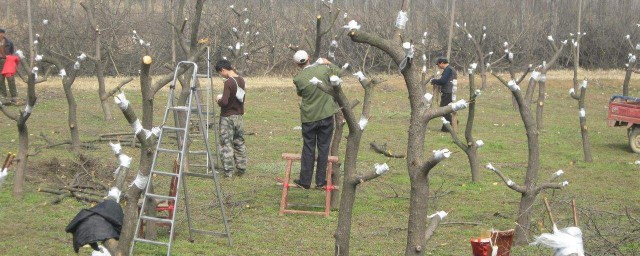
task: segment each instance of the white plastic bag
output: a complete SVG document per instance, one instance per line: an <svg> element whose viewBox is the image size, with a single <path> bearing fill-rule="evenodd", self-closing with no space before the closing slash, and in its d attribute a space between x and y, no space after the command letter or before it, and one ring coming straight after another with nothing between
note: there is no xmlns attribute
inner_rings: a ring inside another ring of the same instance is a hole
<svg viewBox="0 0 640 256"><path fill-rule="evenodd" d="M236 84L237 89L236 92L235 97L241 102L245 101L244 100L245 92L246 94L245 90L238 86L237 80L235 78L231 77L234 81Z"/></svg>

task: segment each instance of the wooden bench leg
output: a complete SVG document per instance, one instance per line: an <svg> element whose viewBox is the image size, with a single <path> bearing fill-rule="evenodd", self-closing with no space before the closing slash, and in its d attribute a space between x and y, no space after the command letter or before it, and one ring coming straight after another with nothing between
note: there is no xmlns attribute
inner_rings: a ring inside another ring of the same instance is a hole
<svg viewBox="0 0 640 256"><path fill-rule="evenodd" d="M291 172L292 160L288 159L287 162L285 172L285 178L283 182L283 187L281 200L280 205L280 209L279 214L280 216L284 215L284 212L287 204L287 200L290 183L290 176Z"/></svg>

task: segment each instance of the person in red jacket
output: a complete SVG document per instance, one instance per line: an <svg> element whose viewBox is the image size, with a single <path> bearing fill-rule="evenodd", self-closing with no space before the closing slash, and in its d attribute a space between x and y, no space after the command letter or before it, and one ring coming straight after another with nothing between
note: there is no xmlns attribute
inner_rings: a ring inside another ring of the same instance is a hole
<svg viewBox="0 0 640 256"><path fill-rule="evenodd" d="M15 82L15 78L12 76L5 77L4 74L0 79L0 92L2 95L0 102L6 103L10 103L16 105L21 105L22 103L17 96L17 92ZM5 30L0 28L0 70L3 70L8 55L14 55L14 46L12 41L5 37ZM8 98L5 80L8 83L9 91L11 98L8 102L7 100Z"/></svg>

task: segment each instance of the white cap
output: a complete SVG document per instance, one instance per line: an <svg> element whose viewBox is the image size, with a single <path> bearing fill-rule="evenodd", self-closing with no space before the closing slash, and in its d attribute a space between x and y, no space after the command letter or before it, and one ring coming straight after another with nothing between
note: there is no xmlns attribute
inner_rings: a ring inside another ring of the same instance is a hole
<svg viewBox="0 0 640 256"><path fill-rule="evenodd" d="M309 58L309 56L307 52L303 50L299 50L294 54L293 59L296 64L302 64L306 63Z"/></svg>

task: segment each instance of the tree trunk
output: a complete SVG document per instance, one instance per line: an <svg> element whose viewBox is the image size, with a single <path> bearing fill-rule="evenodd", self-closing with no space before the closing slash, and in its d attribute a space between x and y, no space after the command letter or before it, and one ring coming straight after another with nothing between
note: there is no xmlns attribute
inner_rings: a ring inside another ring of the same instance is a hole
<svg viewBox="0 0 640 256"><path fill-rule="evenodd" d="M355 201L357 185L356 175L357 159L362 132L361 130L357 131L352 131L351 129L347 139L347 143L344 166L344 180L342 186L340 205L340 209L338 219L338 223L335 235L335 240L334 255L349 255L350 245L349 247L352 216L352 211Z"/></svg>
<svg viewBox="0 0 640 256"><path fill-rule="evenodd" d="M539 95L538 96L536 112L536 120L538 132L543 130L543 111L545 100L545 96L546 82L544 81L539 81L538 84ZM546 75L546 71L544 75L545 77Z"/></svg>
<svg viewBox="0 0 640 256"><path fill-rule="evenodd" d="M581 136L582 136L583 146L584 162L592 162L592 158L590 148L589 137L586 119L585 99L586 97L586 86L581 86L581 92L579 101L580 119ZM584 113L584 115L581 114Z"/></svg>
<svg viewBox="0 0 640 256"><path fill-rule="evenodd" d="M417 105L418 100L414 99L417 90L413 89L409 89L411 106L411 117L410 121L407 151L407 164L411 186L409 212L407 238L405 250L405 255L425 255L426 239L425 240L428 203L429 189L429 184L428 173L423 173L420 169L424 151L425 133L428 122L425 123L421 122L417 112L419 108ZM408 80L406 84L411 84Z"/></svg>
<svg viewBox="0 0 640 256"><path fill-rule="evenodd" d="M108 98L106 90L104 75L104 71L105 67L104 63L99 59L96 62L96 75L98 82L98 91L105 122L113 119L111 112L110 104L107 102Z"/></svg>
<svg viewBox="0 0 640 256"><path fill-rule="evenodd" d="M339 112L334 115L334 132L331 144L330 155L333 156L340 156L340 145L343 134L345 120L342 112ZM332 165L332 184L340 184L341 180L341 173L340 169L342 164L340 160ZM339 191L341 190L334 190L331 194L331 209L339 209L340 194Z"/></svg>
<svg viewBox="0 0 640 256"><path fill-rule="evenodd" d="M71 139L71 147L73 152L79 153L81 144L79 136L79 132L77 120L77 104L75 100L71 86L73 84L73 80L69 81L65 81L63 85L64 90L66 98L68 105L68 123L70 131Z"/></svg>
<svg viewBox="0 0 640 256"><path fill-rule="evenodd" d="M451 0L450 19L449 29L448 36L447 51L446 56L449 61L451 61L450 59L451 53L453 34L453 32L455 20L455 4L456 0Z"/></svg>
<svg viewBox="0 0 640 256"><path fill-rule="evenodd" d="M517 245L526 245L530 242L527 239L529 235L531 214L532 210L531 208L533 205L538 194L532 194L530 191L525 193L521 194L521 200L519 204L519 208L514 239L514 243Z"/></svg>
<svg viewBox="0 0 640 256"><path fill-rule="evenodd" d="M27 168L27 161L29 146L29 139L28 128L25 122L22 124L18 123L19 146L17 159L18 163L14 178L13 196L19 199L23 198L24 187L25 175Z"/></svg>

